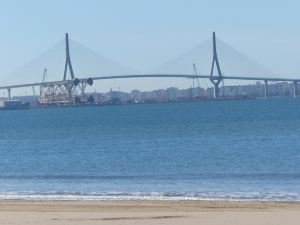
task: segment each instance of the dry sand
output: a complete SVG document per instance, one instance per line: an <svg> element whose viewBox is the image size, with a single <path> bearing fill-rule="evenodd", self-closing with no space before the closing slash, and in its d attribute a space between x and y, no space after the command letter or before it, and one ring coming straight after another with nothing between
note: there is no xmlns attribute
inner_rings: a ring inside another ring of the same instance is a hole
<svg viewBox="0 0 300 225"><path fill-rule="evenodd" d="M40 202L18 201L0 201L0 224L11 225L39 224L46 225L54 224L59 225L75 224L86 225L98 224L113 225L134 225L186 225L238 225L300 225L300 203L286 202L241 202L219 201L98 201L94 202L76 201L58 201Z"/></svg>

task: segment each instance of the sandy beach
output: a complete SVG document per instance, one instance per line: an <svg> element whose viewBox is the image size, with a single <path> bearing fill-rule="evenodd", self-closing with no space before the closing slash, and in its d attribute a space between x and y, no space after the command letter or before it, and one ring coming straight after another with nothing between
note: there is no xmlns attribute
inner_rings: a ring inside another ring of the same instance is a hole
<svg viewBox="0 0 300 225"><path fill-rule="evenodd" d="M0 223L5 225L38 224L48 225L57 224L63 225L72 224L81 224L91 225L96 224L129 225L133 224L152 225L180 225L185 224L194 225L198 224L207 225L254 225L278 225L298 225L300 220L300 203L290 202L242 202L220 201L98 201L94 202L76 201L56 201L40 202L18 201L0 201Z"/></svg>

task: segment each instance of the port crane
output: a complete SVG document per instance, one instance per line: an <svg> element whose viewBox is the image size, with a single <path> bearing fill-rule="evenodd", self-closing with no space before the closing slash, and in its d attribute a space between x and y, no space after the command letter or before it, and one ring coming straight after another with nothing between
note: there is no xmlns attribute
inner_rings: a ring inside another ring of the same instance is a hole
<svg viewBox="0 0 300 225"><path fill-rule="evenodd" d="M197 70L196 64L194 62L193 67L194 72L193 75L194 75L193 80L193 97L194 95L194 91L195 81L195 77L197 82L198 88L198 94L200 98L201 94L200 83Z"/></svg>

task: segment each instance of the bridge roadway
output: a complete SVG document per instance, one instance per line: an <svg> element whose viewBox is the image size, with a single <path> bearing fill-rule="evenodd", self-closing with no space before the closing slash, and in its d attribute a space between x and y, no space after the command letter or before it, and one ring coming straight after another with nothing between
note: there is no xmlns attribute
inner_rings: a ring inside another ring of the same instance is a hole
<svg viewBox="0 0 300 225"><path fill-rule="evenodd" d="M140 78L185 78L190 79L203 78L210 79L211 77L210 75L203 75L181 74L142 74L140 75L122 75L108 76L104 76L90 77L94 80L98 80L119 79ZM247 77L239 76L222 76L223 81L224 80L246 80L272 82L286 81L287 82L293 82L295 83L300 82L300 79L288 78L279 78L263 77L245 76ZM70 82L72 80L68 80L66 81L58 81L42 82L30 83L20 84L14 85L0 86L0 90L7 89L21 88L28 87L45 85L49 85L54 84L52 85L61 84L66 84ZM85 81L89 78L77 78L81 81ZM216 80L220 78L219 76L212 76L213 79L217 79Z"/></svg>

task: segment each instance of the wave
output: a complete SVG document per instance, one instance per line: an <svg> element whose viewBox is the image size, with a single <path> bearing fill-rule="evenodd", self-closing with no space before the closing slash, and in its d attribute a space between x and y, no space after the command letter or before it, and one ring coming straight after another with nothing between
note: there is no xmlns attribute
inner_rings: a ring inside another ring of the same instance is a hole
<svg viewBox="0 0 300 225"><path fill-rule="evenodd" d="M199 193L167 192L157 192L147 193L135 192L125 193L121 192L97 193L93 192L89 193L79 192L7 192L3 193L0 193L0 200L10 200L49 201L47 200L56 201L66 200L75 201L79 200L82 201L94 201L117 200L220 200L241 201L239 200L248 201L253 201L257 200L262 201L300 201L300 193L284 192L234 192L230 193L224 192L203 192Z"/></svg>
<svg viewBox="0 0 300 225"><path fill-rule="evenodd" d="M21 175L9 174L6 175L0 174L0 179L7 180L15 179L18 180L65 180L69 179L83 180L89 179L96 180L117 180L140 179L148 179L165 180L166 178L175 180L178 179L182 180L183 179L189 180L190 179L248 179L246 180L253 179L257 180L274 179L300 179L300 173L248 173L250 174L244 173L218 173L210 174L212 173L195 174L191 173L187 174L171 174L159 175L155 174L155 175L151 174L147 175L97 175L75 174L66 175L54 174L38 174L34 175L22 174Z"/></svg>

